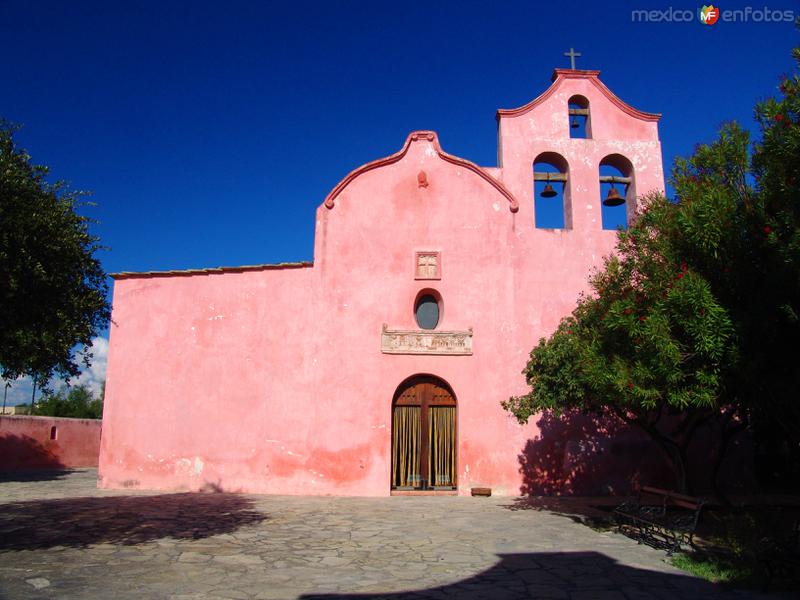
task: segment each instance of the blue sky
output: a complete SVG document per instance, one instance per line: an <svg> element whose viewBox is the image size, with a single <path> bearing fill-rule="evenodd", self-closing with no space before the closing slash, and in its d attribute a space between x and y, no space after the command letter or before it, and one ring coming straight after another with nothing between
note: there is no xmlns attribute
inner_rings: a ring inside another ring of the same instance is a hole
<svg viewBox="0 0 800 600"><path fill-rule="evenodd" d="M495 109L521 106L548 87L552 68L570 66L563 53L572 46L583 53L577 67L601 70L601 79L623 100L642 110L663 113L660 130L666 167L701 141L711 141L720 123L733 118L752 128L753 103L775 93L779 75L795 70L789 51L799 38L792 23L722 22L716 24L632 22L631 10L666 8L661 3L391 2L39 2L0 0L1 117L25 125L18 139L34 158L78 189L91 190L97 206L85 212L101 222L94 229L108 249L101 257L107 272L174 269L312 259L314 212L329 190L354 167L398 150L411 129L436 129L445 150L488 167L496 164ZM800 10L800 1L769 1L770 10ZM702 3L675 3L673 9L696 12ZM725 4L722 9L745 8L747 2Z"/></svg>

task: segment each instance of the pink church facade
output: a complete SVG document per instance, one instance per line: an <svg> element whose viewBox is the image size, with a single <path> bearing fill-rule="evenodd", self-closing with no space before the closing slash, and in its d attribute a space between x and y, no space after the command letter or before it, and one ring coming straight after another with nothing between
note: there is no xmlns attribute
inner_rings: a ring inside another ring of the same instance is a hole
<svg viewBox="0 0 800 600"><path fill-rule="evenodd" d="M535 419L523 427L499 403L527 390L522 372L531 348L571 311L590 274L614 248L615 232L601 228L601 163L616 166L629 217L639 196L665 187L656 115L639 111L622 102L602 84L596 71L556 70L552 85L539 97L519 109L498 111L498 166L484 168L444 152L434 131L413 131L397 154L366 164L347 175L317 208L314 262L162 273L123 273L115 275L113 314L99 469L101 487L198 490L210 487L258 493L380 496L404 492L469 494L472 487L490 487L497 495L517 495L526 488L520 455L529 443L544 436ZM554 165L564 228L537 228L534 203L543 202L533 178L542 160ZM581 119L586 138L569 136L574 120Z"/></svg>

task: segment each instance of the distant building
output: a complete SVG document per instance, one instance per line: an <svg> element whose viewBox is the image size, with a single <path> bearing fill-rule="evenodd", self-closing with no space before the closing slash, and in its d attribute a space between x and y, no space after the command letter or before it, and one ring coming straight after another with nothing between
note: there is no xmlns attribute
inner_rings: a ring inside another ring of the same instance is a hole
<svg viewBox="0 0 800 600"><path fill-rule="evenodd" d="M5 415L26 415L30 414L30 407L27 405L19 405L15 406L6 406L4 407L0 406L0 414Z"/></svg>
<svg viewBox="0 0 800 600"><path fill-rule="evenodd" d="M533 441L552 434L534 420L522 427L500 407L501 401L528 390L522 372L532 347L572 310L589 274L615 246L614 226L633 217L638 195L665 189L657 114L642 112L621 101L599 79L599 71L556 69L551 87L522 108L498 111L498 167L482 167L444 151L434 131L412 131L397 154L365 164L348 174L317 208L314 262L179 271L116 274L100 463L100 486L112 488L200 489L212 483L226 490L286 494L385 495L392 493L469 493L472 486L491 487L497 495L537 488L524 478L548 477L544 469L525 471L523 454ZM552 439L560 469L577 468L582 444ZM602 459L622 464L624 447L615 445ZM595 476L608 488L608 475ZM629 463L640 457L627 450Z"/></svg>

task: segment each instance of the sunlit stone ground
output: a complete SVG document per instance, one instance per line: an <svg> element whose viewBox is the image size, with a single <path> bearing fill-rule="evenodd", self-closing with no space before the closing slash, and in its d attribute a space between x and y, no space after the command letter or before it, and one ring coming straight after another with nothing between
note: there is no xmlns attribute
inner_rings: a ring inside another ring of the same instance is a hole
<svg viewBox="0 0 800 600"><path fill-rule="evenodd" d="M66 473L46 473L0 480L0 597L5 598L140 598L401 598L562 598L576 600L670 598L722 598L755 597L745 592L727 592L683 573L664 562L664 553L613 533L599 533L555 512L520 508L521 504L509 498L424 497L352 498L252 496L228 494L164 494L116 492L95 489L96 470L82 470Z"/></svg>

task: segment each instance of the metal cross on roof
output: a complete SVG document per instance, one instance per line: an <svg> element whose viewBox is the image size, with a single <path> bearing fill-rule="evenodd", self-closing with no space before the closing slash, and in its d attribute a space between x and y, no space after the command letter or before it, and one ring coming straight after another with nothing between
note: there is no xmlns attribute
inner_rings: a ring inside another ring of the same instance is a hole
<svg viewBox="0 0 800 600"><path fill-rule="evenodd" d="M571 47L569 52L565 52L564 55L570 57L571 61L571 68L572 70L576 70L575 58L583 55L579 52L575 52L573 47Z"/></svg>

